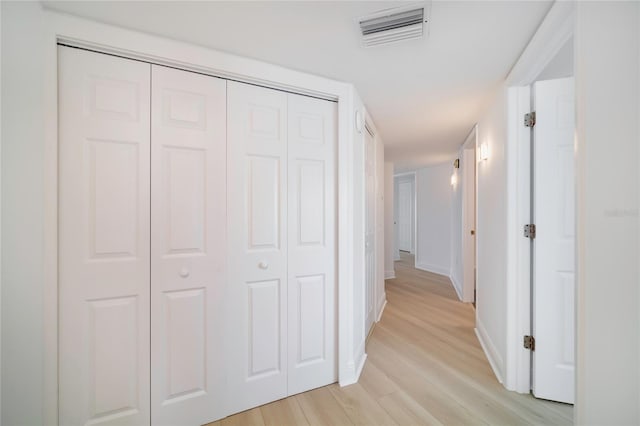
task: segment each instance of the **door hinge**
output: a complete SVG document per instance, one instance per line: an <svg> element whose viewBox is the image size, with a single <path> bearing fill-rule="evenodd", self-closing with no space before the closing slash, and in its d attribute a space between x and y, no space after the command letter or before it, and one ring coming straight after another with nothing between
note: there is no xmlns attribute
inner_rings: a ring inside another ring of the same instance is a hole
<svg viewBox="0 0 640 426"><path fill-rule="evenodd" d="M536 350L535 349L535 339L533 336L525 335L523 339L523 342L524 348L529 349L532 351Z"/></svg>
<svg viewBox="0 0 640 426"><path fill-rule="evenodd" d="M534 224L528 224L524 225L524 237L526 238L535 239L536 235L536 225Z"/></svg>
<svg viewBox="0 0 640 426"><path fill-rule="evenodd" d="M529 113L525 114L524 119L524 123L525 127L533 127L536 123L536 112L534 111Z"/></svg>

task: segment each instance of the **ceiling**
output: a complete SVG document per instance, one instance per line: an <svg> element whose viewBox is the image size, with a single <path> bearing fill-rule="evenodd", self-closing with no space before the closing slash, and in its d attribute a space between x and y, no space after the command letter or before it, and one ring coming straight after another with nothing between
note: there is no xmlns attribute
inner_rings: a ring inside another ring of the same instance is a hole
<svg viewBox="0 0 640 426"><path fill-rule="evenodd" d="M430 6L428 36L422 39L365 49L361 47L356 18L383 9L403 5L403 2L330 2L326 1L276 2L267 1L253 2L154 1L132 2L72 1L68 2L44 1L45 7L119 26L137 30L220 50L355 84L384 141L386 158L396 164L396 171L407 170L451 160L456 152L543 19L551 5L551 1L434 1L425 5Z"/></svg>

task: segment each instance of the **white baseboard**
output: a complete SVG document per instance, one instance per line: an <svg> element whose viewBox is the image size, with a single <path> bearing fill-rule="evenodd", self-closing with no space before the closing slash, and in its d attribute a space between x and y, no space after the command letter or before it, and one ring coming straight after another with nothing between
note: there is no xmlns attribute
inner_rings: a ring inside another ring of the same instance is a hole
<svg viewBox="0 0 640 426"><path fill-rule="evenodd" d="M381 319L382 315L387 303L386 296L387 295L385 295L378 307L378 313L377 317L376 322L379 322Z"/></svg>
<svg viewBox="0 0 640 426"><path fill-rule="evenodd" d="M497 379L500 383L504 383L502 369L503 363L502 358L499 354L495 346L481 323L477 319L475 333L488 360Z"/></svg>
<svg viewBox="0 0 640 426"><path fill-rule="evenodd" d="M385 273L385 280L390 279L394 279L396 278L395 274L395 270L386 270Z"/></svg>
<svg viewBox="0 0 640 426"><path fill-rule="evenodd" d="M444 267L422 263L420 263L416 262L415 267L417 269L433 273L444 276L449 277L449 269Z"/></svg>
<svg viewBox="0 0 640 426"><path fill-rule="evenodd" d="M454 275L451 275L449 276L455 291L460 301L464 302L462 295L460 291L461 291L458 287L457 283L453 276Z"/></svg>
<svg viewBox="0 0 640 426"><path fill-rule="evenodd" d="M350 385L357 383L364 367L367 357L367 353L362 353L360 359L356 368L351 367L353 374L349 374L350 377L343 380L339 380L339 385L342 387Z"/></svg>
<svg viewBox="0 0 640 426"><path fill-rule="evenodd" d="M363 369L367 358L367 354L365 353L364 353L359 364L357 369L356 370L356 374L355 378L356 382L358 381Z"/></svg>

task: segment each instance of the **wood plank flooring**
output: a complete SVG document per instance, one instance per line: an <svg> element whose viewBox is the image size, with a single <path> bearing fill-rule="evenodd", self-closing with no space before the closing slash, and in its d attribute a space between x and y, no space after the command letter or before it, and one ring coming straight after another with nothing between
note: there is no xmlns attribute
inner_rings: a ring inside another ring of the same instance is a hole
<svg viewBox="0 0 640 426"><path fill-rule="evenodd" d="M210 424L218 426L233 425L259 426L270 425L523 425L531 424L567 425L572 423L573 406L535 399L531 396L509 392L497 381L474 333L474 311L472 305L460 303L448 278L414 269L412 256L403 253L401 261L396 262L396 279L386 281L387 305L381 321L377 323L367 344L368 358L359 383L342 388L335 384L310 391L240 413Z"/></svg>

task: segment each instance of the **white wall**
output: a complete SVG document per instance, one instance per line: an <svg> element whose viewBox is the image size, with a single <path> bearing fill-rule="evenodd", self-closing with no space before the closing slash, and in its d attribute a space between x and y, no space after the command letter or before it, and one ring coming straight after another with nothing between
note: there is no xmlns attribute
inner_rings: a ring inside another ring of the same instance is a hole
<svg viewBox="0 0 640 426"><path fill-rule="evenodd" d="M394 264L395 256L394 252L395 246L395 228L394 223L395 219L394 196L394 165L390 162L384 162L384 207L385 229L385 252L384 261L385 279L395 278L395 269Z"/></svg>
<svg viewBox="0 0 640 426"><path fill-rule="evenodd" d="M40 4L35 2L1 2L2 14L1 30L2 96L2 247L2 341L2 412L1 423L5 425L43 424L43 402L43 249L44 115L43 104L44 22Z"/></svg>
<svg viewBox="0 0 640 426"><path fill-rule="evenodd" d="M0 102L0 336L2 329L2 276L1 257L2 259L1 245L2 237L1 239L2 209L1 198L2 178L1 180L2 172L2 159L1 155L2 137L2 102ZM0 337L0 425L2 422L2 347L2 340ZM0 52L2 48L2 8L0 5ZM2 68L0 65L0 99L2 99ZM0 62L1 64L1 57Z"/></svg>
<svg viewBox="0 0 640 426"><path fill-rule="evenodd" d="M366 313L365 304L366 290L365 255L365 147L364 128L359 132L354 125L353 130L354 145L353 158L354 171L353 194L354 217L353 232L354 253L353 262L354 274L353 299L354 303L352 315L353 321L353 361L354 365L349 367L356 370L356 380L365 360L365 342L366 336L365 317ZM354 88L353 93L353 117L358 110L365 118L365 106Z"/></svg>
<svg viewBox="0 0 640 426"><path fill-rule="evenodd" d="M640 136L640 4L636 2L578 2L576 27L577 165L578 176L577 223L577 289L577 386L575 415L577 424L640 424L640 277L639 195L640 187L638 167Z"/></svg>
<svg viewBox="0 0 640 426"><path fill-rule="evenodd" d="M507 349L506 345L507 337L506 321L507 315L507 276L507 172L506 153L507 131L507 92L505 87L501 87L492 103L478 123L478 144L488 144L489 158L481 161L477 165L477 184L478 188L477 207L477 228L476 232L477 250L477 280L476 327L482 344L497 377L502 383L505 376Z"/></svg>
<svg viewBox="0 0 640 426"><path fill-rule="evenodd" d="M451 268L451 234L452 194L450 181L453 168L451 162L421 169L416 172L417 219L416 268L448 276Z"/></svg>
<svg viewBox="0 0 640 426"><path fill-rule="evenodd" d="M376 321L379 319L386 301L385 284L385 251L386 247L385 232L385 173L384 150L384 144L378 132L375 139L376 173L376 264Z"/></svg>
<svg viewBox="0 0 640 426"><path fill-rule="evenodd" d="M570 77L574 75L574 39L572 36L558 52L552 60L546 66L536 79L538 81Z"/></svg>
<svg viewBox="0 0 640 426"><path fill-rule="evenodd" d="M450 185L451 197L451 256L450 277L454 287L460 300L462 300L463 288L463 265L462 252L463 248L462 241L463 213L463 188L464 182L462 170L464 160L463 155L463 151L461 148L458 154L460 168L456 169L451 168L451 173L455 174L456 180L455 185Z"/></svg>

